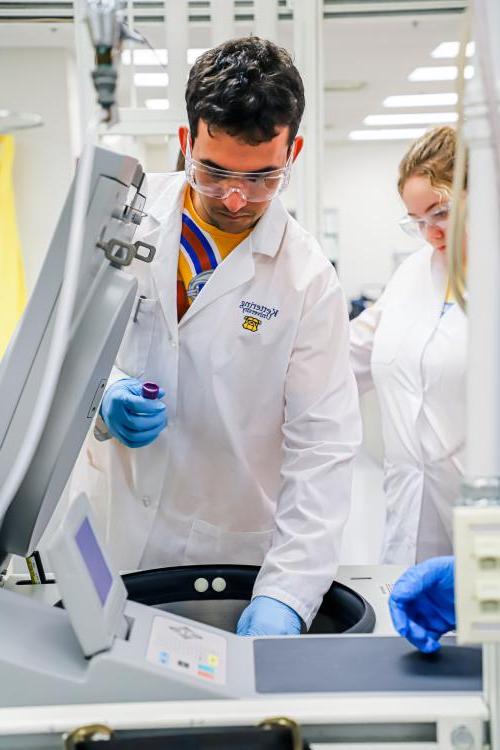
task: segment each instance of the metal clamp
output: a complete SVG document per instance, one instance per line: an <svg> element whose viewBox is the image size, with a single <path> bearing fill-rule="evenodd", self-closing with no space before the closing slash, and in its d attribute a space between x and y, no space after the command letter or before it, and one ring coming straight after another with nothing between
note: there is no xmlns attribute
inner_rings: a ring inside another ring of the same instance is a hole
<svg viewBox="0 0 500 750"><path fill-rule="evenodd" d="M107 259L115 266L124 267L129 265L135 257L136 251L135 245L126 241L113 238L106 242L98 242L96 246L104 251Z"/></svg>
<svg viewBox="0 0 500 750"><path fill-rule="evenodd" d="M72 732L64 737L64 750L75 750L78 744L88 741L99 740L108 740L112 738L113 732L110 727L102 724L91 724L89 725L85 725L76 729Z"/></svg>
<svg viewBox="0 0 500 750"><path fill-rule="evenodd" d="M132 205L126 205L123 210L123 214L121 217L124 221L128 221L137 225L141 225L142 219L146 217L147 213L138 208L137 208Z"/></svg>
<svg viewBox="0 0 500 750"><path fill-rule="evenodd" d="M269 730L276 726L289 729L292 737L292 750L304 750L304 745L299 724L293 720L286 717L272 717L259 722L258 726Z"/></svg>
<svg viewBox="0 0 500 750"><path fill-rule="evenodd" d="M136 251L135 258L146 263L151 263L155 256L156 252L156 248L152 245L149 244L142 241L136 241L134 244ZM142 247L148 250L148 255L146 256L142 255L139 251Z"/></svg>
<svg viewBox="0 0 500 750"><path fill-rule="evenodd" d="M97 247L103 250L107 259L114 265L120 267L125 267L130 265L135 258L146 263L151 263L155 256L156 250L154 246L141 241L137 241L133 244L120 239L113 238L105 242L98 242ZM139 252L141 248L146 248L148 252L146 256Z"/></svg>

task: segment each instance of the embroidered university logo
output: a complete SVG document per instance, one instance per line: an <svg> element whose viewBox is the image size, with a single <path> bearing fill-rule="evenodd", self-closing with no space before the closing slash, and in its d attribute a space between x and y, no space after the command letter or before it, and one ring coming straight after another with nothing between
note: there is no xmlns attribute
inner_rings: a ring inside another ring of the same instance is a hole
<svg viewBox="0 0 500 750"><path fill-rule="evenodd" d="M249 301L242 300L239 306L244 315L259 318L262 320L269 320L277 317L279 313L279 309L274 307L272 308Z"/></svg>
<svg viewBox="0 0 500 750"><path fill-rule="evenodd" d="M259 329L258 328L262 321L258 318L250 316L245 316L244 321L242 325L243 328L250 331L255 332Z"/></svg>

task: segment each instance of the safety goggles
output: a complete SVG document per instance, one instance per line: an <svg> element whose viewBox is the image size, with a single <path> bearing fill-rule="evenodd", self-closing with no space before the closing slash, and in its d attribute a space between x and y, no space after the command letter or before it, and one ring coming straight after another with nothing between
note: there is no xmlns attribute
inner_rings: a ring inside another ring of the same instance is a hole
<svg viewBox="0 0 500 750"><path fill-rule="evenodd" d="M293 150L292 148L285 166L279 169L265 172L243 172L220 169L208 166L192 158L190 144L190 137L188 134L185 158L185 172L187 181L192 188L203 195L219 199L225 199L233 193L237 193L248 202L263 202L272 200L288 186L289 182L292 163Z"/></svg>
<svg viewBox="0 0 500 750"><path fill-rule="evenodd" d="M407 216L399 221L399 225L404 232L413 237L425 238L428 227L437 227L442 230L446 229L448 225L451 203L445 203L433 209L422 217L418 218Z"/></svg>

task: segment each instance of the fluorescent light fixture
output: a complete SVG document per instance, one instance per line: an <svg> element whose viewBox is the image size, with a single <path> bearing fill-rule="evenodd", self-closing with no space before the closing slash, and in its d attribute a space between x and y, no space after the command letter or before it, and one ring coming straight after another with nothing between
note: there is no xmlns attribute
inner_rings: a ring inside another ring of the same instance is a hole
<svg viewBox="0 0 500 750"><path fill-rule="evenodd" d="M133 54L133 64L136 66L155 66L168 64L168 50L164 48L146 49L139 48L137 49L127 49L122 52L121 57L122 64L127 65L132 65L132 52ZM208 50L205 48L190 48L186 50L186 58L188 65L192 65L200 55Z"/></svg>
<svg viewBox="0 0 500 750"><path fill-rule="evenodd" d="M454 106L457 102L457 93L444 93L442 94L428 94L406 95L396 95L387 97L383 102L383 107L392 107L396 108L409 107L448 106Z"/></svg>
<svg viewBox="0 0 500 750"><path fill-rule="evenodd" d="M168 75L165 73L136 73L134 76L134 82L136 86L141 87L166 87L168 84Z"/></svg>
<svg viewBox="0 0 500 750"><path fill-rule="evenodd" d="M128 49L122 52L122 63L125 65L131 65L133 60L133 64L136 66L152 66L167 65L168 59L168 54L166 49Z"/></svg>
<svg viewBox="0 0 500 750"><path fill-rule="evenodd" d="M456 112L432 112L428 113L394 114L385 114L369 115L364 119L363 124L369 126L404 125L413 125L434 124L453 123L457 121L458 117Z"/></svg>
<svg viewBox="0 0 500 750"><path fill-rule="evenodd" d="M458 56L460 46L458 41L451 42L444 42L439 45L432 51L431 56L436 59L454 58ZM475 51L475 46L474 42L468 42L466 49L466 56L471 57Z"/></svg>
<svg viewBox="0 0 500 750"><path fill-rule="evenodd" d="M408 80L414 82L446 81L451 80L455 80L457 76L457 66L433 66L431 67L418 67L409 75ZM473 74L473 66L469 65L465 69L465 78L470 79Z"/></svg>
<svg viewBox="0 0 500 750"><path fill-rule="evenodd" d="M187 51L187 61L189 65L192 65L200 55L207 51L207 48L189 48Z"/></svg>
<svg viewBox="0 0 500 750"><path fill-rule="evenodd" d="M169 110L169 103L168 99L146 99L145 104L147 109L156 110Z"/></svg>
<svg viewBox="0 0 500 750"><path fill-rule="evenodd" d="M426 128L408 128L406 129L390 129L368 130L356 130L349 133L349 139L355 141L368 141L391 140L412 140L418 138L426 132Z"/></svg>

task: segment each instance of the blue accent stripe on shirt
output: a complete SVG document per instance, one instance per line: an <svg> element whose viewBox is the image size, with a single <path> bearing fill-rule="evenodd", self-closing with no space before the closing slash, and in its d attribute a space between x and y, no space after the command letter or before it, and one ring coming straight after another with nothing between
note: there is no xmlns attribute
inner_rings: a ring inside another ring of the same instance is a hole
<svg viewBox="0 0 500 750"><path fill-rule="evenodd" d="M213 269L217 268L218 262L215 256L212 248L209 242L203 233L194 221L185 213L183 213L183 221L199 239L201 243L207 254Z"/></svg>
<svg viewBox="0 0 500 750"><path fill-rule="evenodd" d="M180 243L185 250L188 254L193 264L195 269L196 275L200 274L202 271L202 267L199 258L187 239L181 233Z"/></svg>

